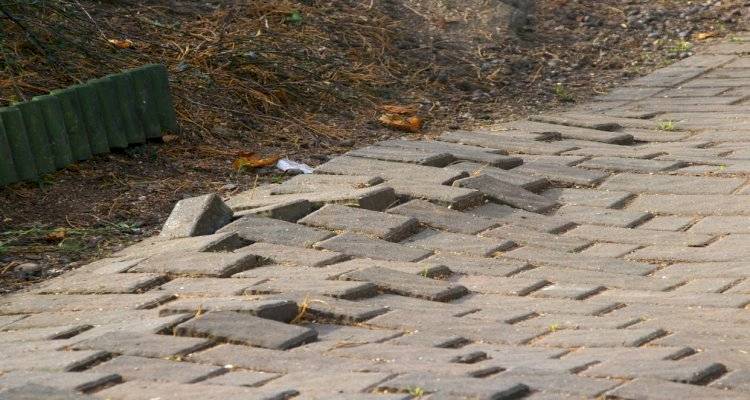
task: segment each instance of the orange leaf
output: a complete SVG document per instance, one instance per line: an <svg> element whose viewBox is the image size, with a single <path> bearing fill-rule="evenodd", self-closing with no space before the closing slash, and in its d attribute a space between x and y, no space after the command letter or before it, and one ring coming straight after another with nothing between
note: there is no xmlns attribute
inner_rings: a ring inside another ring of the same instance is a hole
<svg viewBox="0 0 750 400"><path fill-rule="evenodd" d="M390 128L403 131L410 132L418 132L421 128L422 124L422 120L418 117L413 117L405 118L399 115L395 114L384 114L378 119L382 124Z"/></svg>
<svg viewBox="0 0 750 400"><path fill-rule="evenodd" d="M133 46L133 42L129 39L108 39L108 42L116 47L123 49L129 48Z"/></svg>
<svg viewBox="0 0 750 400"><path fill-rule="evenodd" d="M245 168L251 169L275 165L280 158L279 156L272 156L264 158L260 157L257 153L240 152L237 159L233 163L233 168L239 171Z"/></svg>
<svg viewBox="0 0 750 400"><path fill-rule="evenodd" d="M382 106L382 109L388 113L395 114L414 114L417 112L417 108L412 106L385 105Z"/></svg>
<svg viewBox="0 0 750 400"><path fill-rule="evenodd" d="M46 239L47 240L53 242L57 242L61 241L65 239L67 234L67 230L64 228L58 228L47 234Z"/></svg>
<svg viewBox="0 0 750 400"><path fill-rule="evenodd" d="M717 32L702 32L694 34L694 38L697 40L704 40L713 37L717 35Z"/></svg>

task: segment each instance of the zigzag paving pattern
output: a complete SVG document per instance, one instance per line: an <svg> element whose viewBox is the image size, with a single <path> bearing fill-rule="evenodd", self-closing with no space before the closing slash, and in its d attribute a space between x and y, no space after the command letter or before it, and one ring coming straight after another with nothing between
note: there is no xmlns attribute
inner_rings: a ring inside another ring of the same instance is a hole
<svg viewBox="0 0 750 400"><path fill-rule="evenodd" d="M213 194L181 201L158 236L27 290L0 299L0 399L341 399L384 400L407 399L750 399L750 135L750 91L750 42L724 43L626 85L573 110L476 130L447 132L434 141L388 140L333 159L311 175L297 176L284 183L253 188L224 202Z"/></svg>

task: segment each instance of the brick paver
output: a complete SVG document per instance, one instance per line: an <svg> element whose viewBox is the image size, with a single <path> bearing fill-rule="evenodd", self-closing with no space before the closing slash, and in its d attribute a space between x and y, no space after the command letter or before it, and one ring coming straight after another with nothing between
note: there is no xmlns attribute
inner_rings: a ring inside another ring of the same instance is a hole
<svg viewBox="0 0 750 400"><path fill-rule="evenodd" d="M750 60L748 43L734 41L720 44L572 109L473 131L448 131L435 140L386 140L332 159L311 174L252 189L223 201L211 195L181 201L160 235L22 292L0 297L0 399L289 399L750 399L750 194L750 118ZM658 130L659 122L674 121L675 131Z"/></svg>

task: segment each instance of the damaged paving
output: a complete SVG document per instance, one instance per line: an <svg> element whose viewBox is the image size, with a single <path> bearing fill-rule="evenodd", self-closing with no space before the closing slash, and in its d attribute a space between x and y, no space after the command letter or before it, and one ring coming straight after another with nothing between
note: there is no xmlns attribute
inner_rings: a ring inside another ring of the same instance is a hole
<svg viewBox="0 0 750 400"><path fill-rule="evenodd" d="M750 144L747 94L750 45L741 40L718 45L570 110L474 131L447 131L434 141L390 140L350 152L319 166L314 174L297 176L283 183L256 187L224 201L214 194L180 201L159 235L30 289L0 298L0 399L373 399L750 399L750 184Z"/></svg>

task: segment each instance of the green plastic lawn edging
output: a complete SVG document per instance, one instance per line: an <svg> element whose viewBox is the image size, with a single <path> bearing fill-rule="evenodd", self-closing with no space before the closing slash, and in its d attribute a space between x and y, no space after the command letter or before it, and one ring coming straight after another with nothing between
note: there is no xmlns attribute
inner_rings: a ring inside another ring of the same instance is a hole
<svg viewBox="0 0 750 400"><path fill-rule="evenodd" d="M170 90L168 74L165 66L158 64L150 64L53 91L48 94L35 97L30 101L15 104L0 109L0 186L22 181L39 181L44 175L65 167L74 162L90 159L94 155L101 154L162 137L165 132L175 132L179 131Z"/></svg>

